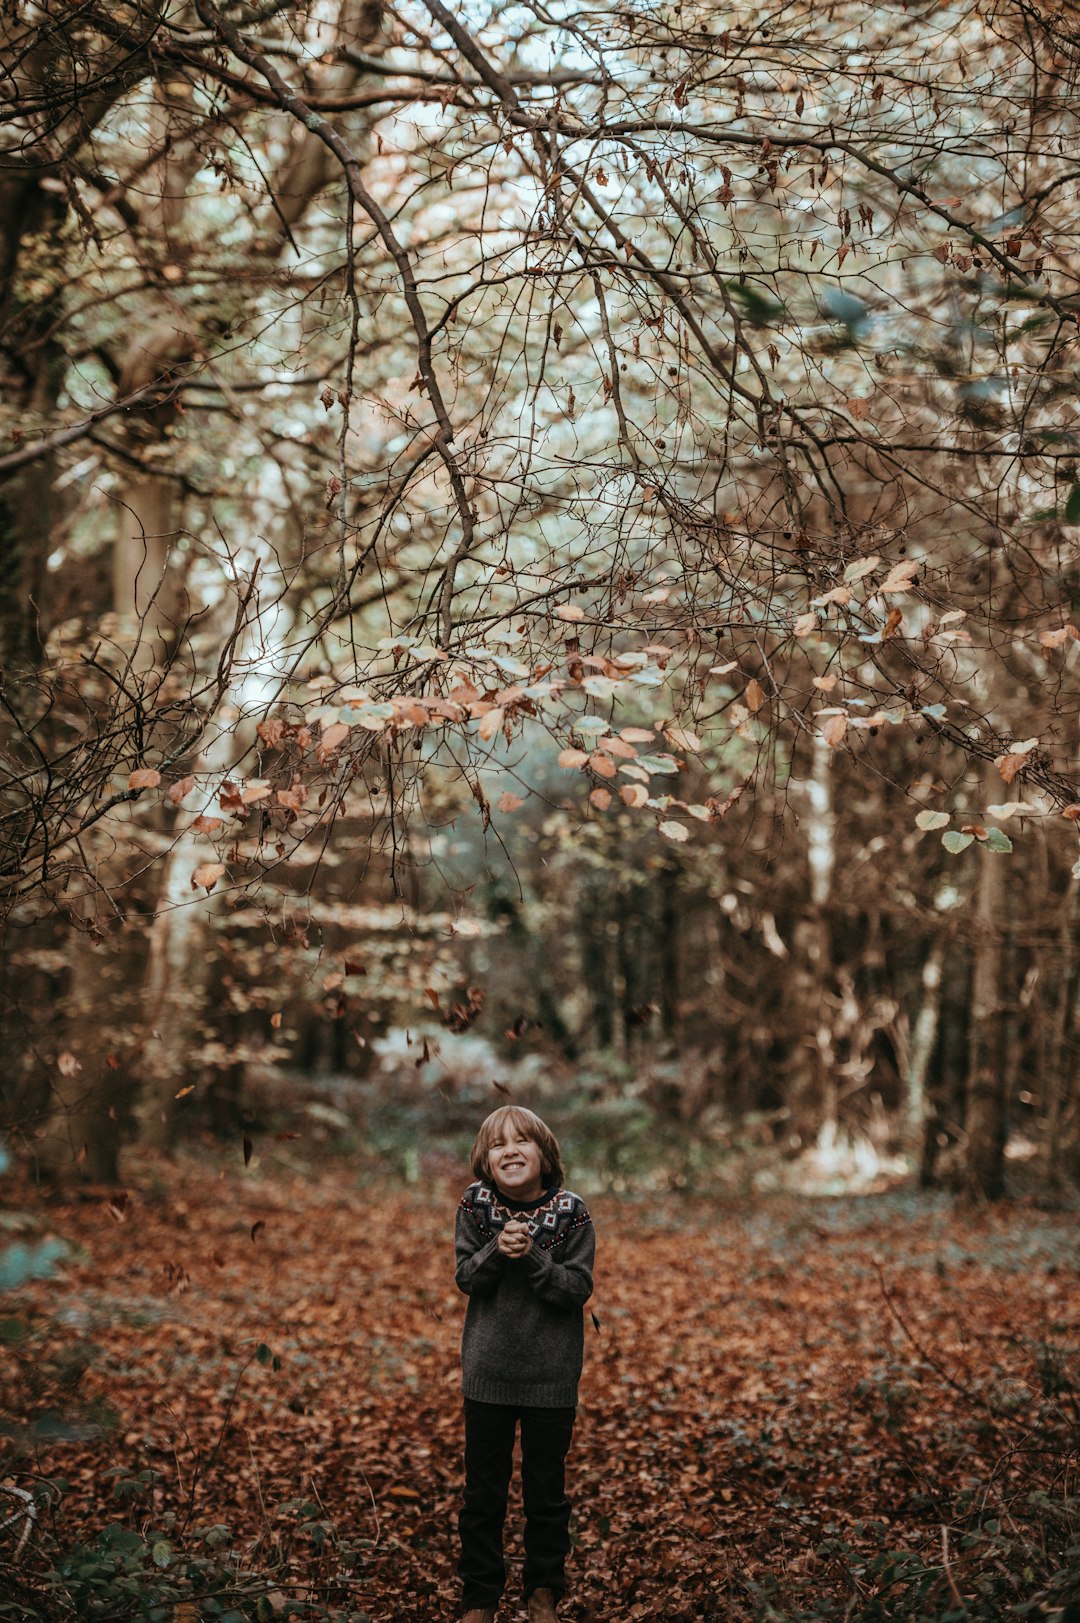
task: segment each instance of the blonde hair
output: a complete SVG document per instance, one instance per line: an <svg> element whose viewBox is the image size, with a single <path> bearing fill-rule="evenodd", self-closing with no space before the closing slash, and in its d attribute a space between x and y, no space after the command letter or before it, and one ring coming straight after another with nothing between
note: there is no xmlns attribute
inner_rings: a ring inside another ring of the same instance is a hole
<svg viewBox="0 0 1080 1623"><path fill-rule="evenodd" d="M508 1105L494 1110L482 1123L471 1152L471 1165L474 1176L488 1182L492 1181L489 1157L490 1148L508 1127L519 1132L536 1143L541 1153L543 1178L547 1187L553 1184L562 1185L564 1177L560 1147L554 1134L534 1112L522 1106Z"/></svg>

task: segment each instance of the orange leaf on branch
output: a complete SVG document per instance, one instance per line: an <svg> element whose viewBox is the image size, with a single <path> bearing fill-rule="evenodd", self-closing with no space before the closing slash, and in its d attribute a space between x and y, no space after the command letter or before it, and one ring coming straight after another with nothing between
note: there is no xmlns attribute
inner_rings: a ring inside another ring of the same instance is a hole
<svg viewBox="0 0 1080 1623"><path fill-rule="evenodd" d="M198 865L191 875L191 888L196 889L203 888L209 893L226 872L225 865L219 862L209 862Z"/></svg>
<svg viewBox="0 0 1080 1623"><path fill-rule="evenodd" d="M1027 753L1008 753L995 759L995 765L1000 775L1005 783L1010 785L1027 764Z"/></svg>

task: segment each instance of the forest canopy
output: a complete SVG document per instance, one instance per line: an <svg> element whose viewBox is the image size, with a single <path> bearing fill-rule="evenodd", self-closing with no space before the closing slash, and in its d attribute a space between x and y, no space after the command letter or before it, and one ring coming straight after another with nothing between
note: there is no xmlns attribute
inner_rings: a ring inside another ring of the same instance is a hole
<svg viewBox="0 0 1080 1623"><path fill-rule="evenodd" d="M9 1044L21 1057L6 1124L42 1160L110 1177L123 1135L170 1142L180 1117L236 1125L254 1072L276 1063L365 1075L388 1032L484 1033L505 1063L527 1050L592 1076L598 1102L633 1078L651 1109L723 1144L746 1119L796 1153L842 1123L913 1145L928 1178L951 1155L972 1192L1001 1194L1008 1142L1057 1177L1080 1166L1076 669L1078 557L1076 35L1072 12L1020 3L712 7L694 4L216 4L212 2L10 5L0 26L0 654L3 663L0 840Z"/></svg>

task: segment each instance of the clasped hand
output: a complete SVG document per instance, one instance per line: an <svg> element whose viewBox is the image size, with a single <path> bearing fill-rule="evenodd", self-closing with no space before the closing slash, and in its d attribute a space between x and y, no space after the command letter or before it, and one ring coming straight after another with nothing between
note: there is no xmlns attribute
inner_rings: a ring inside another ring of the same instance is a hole
<svg viewBox="0 0 1080 1623"><path fill-rule="evenodd" d="M501 1253L510 1258L524 1257L531 1248L532 1240L527 1224L517 1220L511 1220L505 1226L498 1236L498 1248Z"/></svg>

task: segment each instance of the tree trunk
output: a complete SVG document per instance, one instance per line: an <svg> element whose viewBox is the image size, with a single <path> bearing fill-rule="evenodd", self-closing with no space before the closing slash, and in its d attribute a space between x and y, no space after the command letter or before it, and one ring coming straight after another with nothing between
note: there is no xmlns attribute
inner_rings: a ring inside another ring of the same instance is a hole
<svg viewBox="0 0 1080 1623"><path fill-rule="evenodd" d="M191 1056L202 1009L207 960L207 924L214 908L213 897L191 891L190 877L201 857L196 835L186 830L176 841L164 865L162 890L150 933L142 998L143 1033L140 1048L141 1091L135 1113L140 1142L159 1151L172 1148L178 1092L199 1082L202 1073Z"/></svg>
<svg viewBox="0 0 1080 1623"><path fill-rule="evenodd" d="M828 915L835 862L835 822L832 798L832 751L821 738L815 739L811 777L805 783L804 825L806 830L810 886L809 903L793 931L789 1041L792 1049L787 1102L790 1114L789 1142L794 1149L809 1147L827 1128L835 1133L838 1116L837 1090L832 1061L832 1027L828 1012L828 991L831 981L832 946Z"/></svg>
<svg viewBox="0 0 1080 1623"><path fill-rule="evenodd" d="M911 1034L904 1074L904 1106L905 1140L914 1151L920 1149L925 1140L931 1113L928 1106L927 1077L937 1038L941 1001L941 987L944 944L939 935L933 942L922 971L922 1002Z"/></svg>
<svg viewBox="0 0 1080 1623"><path fill-rule="evenodd" d="M980 871L976 899L977 931L974 950L965 1115L965 1143L962 1179L965 1195L972 1200L998 1200L1005 1192L1005 1147L1007 1135L1008 1080L1002 1052L1004 991L1003 980L1008 868L998 854L979 850ZM987 799L1000 787L1000 780L991 766L986 778Z"/></svg>

